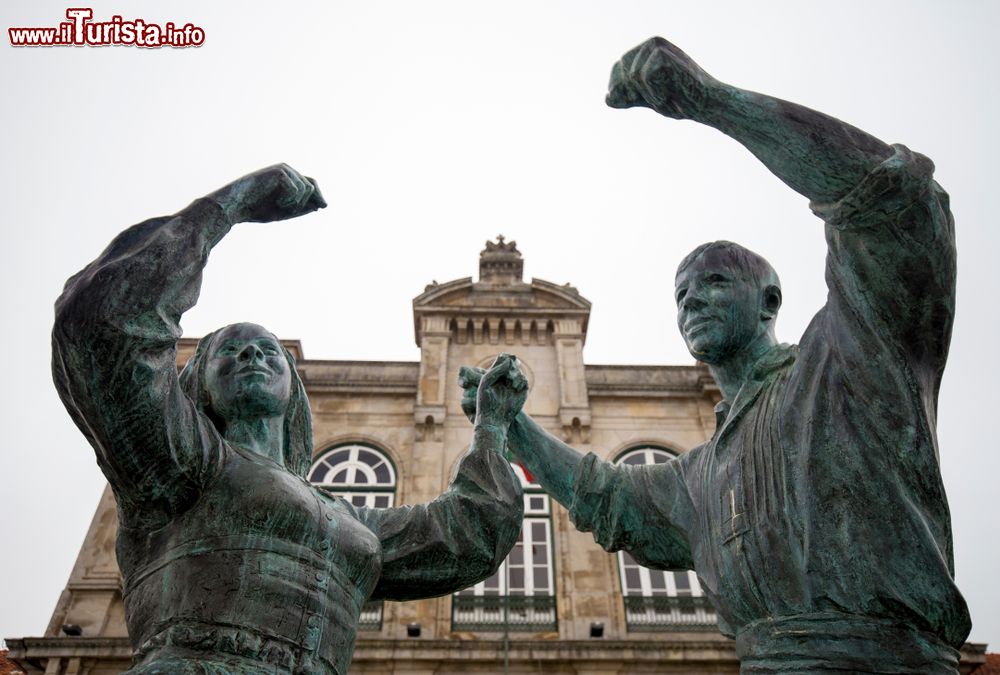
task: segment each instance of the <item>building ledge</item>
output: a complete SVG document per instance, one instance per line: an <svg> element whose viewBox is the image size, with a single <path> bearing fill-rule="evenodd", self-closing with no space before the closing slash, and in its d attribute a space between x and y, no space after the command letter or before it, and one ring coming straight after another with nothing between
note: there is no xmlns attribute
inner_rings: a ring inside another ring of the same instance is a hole
<svg viewBox="0 0 1000 675"><path fill-rule="evenodd" d="M702 638L688 640L675 637L668 641L593 639L589 640L512 640L509 644L509 657L511 661L563 663L584 661L591 662L668 663L730 664L738 668L733 641L722 638L711 640ZM393 661L405 660L427 662L476 662L494 664L503 662L504 644L503 639L474 639L470 640L418 639L394 640L358 638L353 663L360 664L378 662L390 654Z"/></svg>

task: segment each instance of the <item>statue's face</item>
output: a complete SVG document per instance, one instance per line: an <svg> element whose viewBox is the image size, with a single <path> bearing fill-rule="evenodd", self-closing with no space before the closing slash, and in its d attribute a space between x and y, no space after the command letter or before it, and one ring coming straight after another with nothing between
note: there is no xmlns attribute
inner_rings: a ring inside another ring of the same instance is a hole
<svg viewBox="0 0 1000 675"><path fill-rule="evenodd" d="M276 338L267 330L255 324L245 323L231 325L217 334L209 348L205 368L205 383L213 412L224 420L249 419L282 415L288 407L291 387L291 374L288 362Z"/></svg>
<svg viewBox="0 0 1000 675"><path fill-rule="evenodd" d="M677 322L690 353L698 360L710 364L718 364L745 348L766 329L761 320L761 292L754 281L747 279L726 250L708 249L677 275L675 282L675 297L678 309Z"/></svg>

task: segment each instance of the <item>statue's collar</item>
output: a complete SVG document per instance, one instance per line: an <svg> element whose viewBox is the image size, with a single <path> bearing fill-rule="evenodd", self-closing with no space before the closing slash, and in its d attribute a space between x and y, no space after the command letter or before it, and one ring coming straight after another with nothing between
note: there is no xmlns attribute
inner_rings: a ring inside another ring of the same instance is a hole
<svg viewBox="0 0 1000 675"><path fill-rule="evenodd" d="M732 403L724 399L715 406L715 411L717 426L717 436L721 436L724 429L732 426L742 416L745 411L756 399L770 375L782 368L794 362L798 354L798 346L782 343L773 346L758 359L751 368L749 376L741 387Z"/></svg>

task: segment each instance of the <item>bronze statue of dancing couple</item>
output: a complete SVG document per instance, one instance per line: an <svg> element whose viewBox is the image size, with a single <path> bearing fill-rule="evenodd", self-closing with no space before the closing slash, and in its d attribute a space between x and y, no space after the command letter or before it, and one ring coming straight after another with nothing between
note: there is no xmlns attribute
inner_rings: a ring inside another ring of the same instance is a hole
<svg viewBox="0 0 1000 675"><path fill-rule="evenodd" d="M938 461L935 403L948 352L955 304L955 245L947 195L934 180L931 160L811 109L719 82L673 44L656 37L625 54L613 69L606 103L614 108L648 107L667 117L701 122L737 140L809 203L825 225L828 298L796 346L777 342L774 327L783 299L778 275L763 257L727 240L701 245L679 262L673 290L679 329L693 357L707 365L721 391L714 437L670 462L649 466L618 466L565 445L520 410L528 392L514 356L501 354L489 369L462 369L463 406L473 423L473 441L446 493L426 504L385 509L356 507L311 485L305 478L313 451L309 404L292 357L270 331L249 322L227 326L205 337L179 376L175 365L180 316L195 303L210 250L237 224L294 218L326 206L315 182L283 164L252 173L168 216L150 219L123 231L94 262L69 280L57 304L53 343L54 380L67 410L93 447L117 498L120 523L117 550L136 675L300 673L342 675L348 670L362 604L370 598L405 600L451 593L492 575L516 541L523 516L521 488L504 454L508 448L583 529L608 551L623 550L656 570L695 570L726 634L735 638L742 673L954 673L971 618L954 581L950 518Z"/></svg>

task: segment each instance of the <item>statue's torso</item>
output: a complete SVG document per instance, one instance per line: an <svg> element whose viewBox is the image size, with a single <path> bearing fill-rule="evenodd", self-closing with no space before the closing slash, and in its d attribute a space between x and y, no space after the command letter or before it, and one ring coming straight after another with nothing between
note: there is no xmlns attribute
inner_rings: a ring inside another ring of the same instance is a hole
<svg viewBox="0 0 1000 675"><path fill-rule="evenodd" d="M950 672L958 653L947 644L951 635L967 634L968 613L948 566L947 504L941 491L932 434L923 422L922 397L908 387L904 369L867 373L843 367L821 332L808 332L798 358L776 358L757 379L745 383L711 441L686 457L685 483L696 514L690 530L695 567L728 633L736 637L741 659L774 665L787 650L800 651L845 668L882 662L907 673ZM782 642L795 638L798 648Z"/></svg>
<svg viewBox="0 0 1000 675"><path fill-rule="evenodd" d="M344 673L349 662L361 607L373 589L380 573L381 549L377 537L336 500L269 460L226 445L224 462L197 502L162 528L152 531L120 530L117 552L124 577L126 617L141 673L149 672L141 666L175 658L226 662L234 672L245 672L257 662L265 672Z"/></svg>

